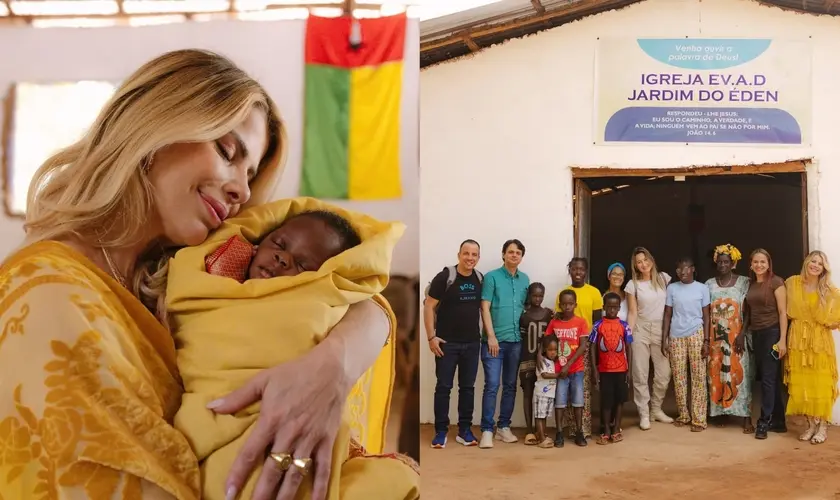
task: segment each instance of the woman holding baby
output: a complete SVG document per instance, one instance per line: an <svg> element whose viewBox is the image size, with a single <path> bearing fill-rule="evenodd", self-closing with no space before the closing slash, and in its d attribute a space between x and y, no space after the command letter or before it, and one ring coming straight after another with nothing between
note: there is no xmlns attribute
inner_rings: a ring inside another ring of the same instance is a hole
<svg viewBox="0 0 840 500"><path fill-rule="evenodd" d="M401 461L369 459L359 449L349 456L333 456L345 402L357 380L375 364L394 324L393 316L384 300L364 300L351 306L324 341L295 359L260 372L243 386L205 405L219 418L239 413L259 402L259 413L253 413L252 429L234 455L223 491L207 491L192 443L172 425L184 394L165 300L170 260L176 249L200 245L227 218L270 199L283 169L288 145L284 126L274 103L262 87L227 59L206 51L182 50L159 56L125 80L82 140L52 156L34 176L28 199L25 246L4 262L0 275L0 445L7 451L0 459L0 498L32 498L39 493L59 498L129 498L160 499L237 498L249 483L255 499L293 499L301 486L314 498L419 498L415 471Z"/></svg>

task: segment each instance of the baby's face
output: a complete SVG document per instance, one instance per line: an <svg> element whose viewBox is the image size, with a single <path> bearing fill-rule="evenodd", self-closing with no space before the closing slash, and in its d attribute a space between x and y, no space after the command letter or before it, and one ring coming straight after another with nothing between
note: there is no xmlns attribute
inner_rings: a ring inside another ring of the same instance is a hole
<svg viewBox="0 0 840 500"><path fill-rule="evenodd" d="M324 222L317 218L303 215L291 219L265 237L258 246L249 268L248 279L262 279L280 276L295 276L306 271L317 271L326 260L340 253L341 243L339 235Z"/></svg>

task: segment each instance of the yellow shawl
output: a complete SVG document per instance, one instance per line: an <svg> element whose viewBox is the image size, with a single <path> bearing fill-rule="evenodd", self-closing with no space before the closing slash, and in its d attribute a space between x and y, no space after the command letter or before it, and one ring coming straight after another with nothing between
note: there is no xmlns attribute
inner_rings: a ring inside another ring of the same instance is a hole
<svg viewBox="0 0 840 500"><path fill-rule="evenodd" d="M351 395L335 450L330 498L337 498L342 464L348 457L348 448L351 434L373 453L381 453L392 389L394 366L394 315L379 294L388 282L392 251L404 230L402 223L385 223L308 198L278 201L252 208L227 222L202 245L181 249L170 263L167 303L178 349L178 365L185 389L181 407L175 419L175 426L185 434L202 463L203 494L206 499L224 498L224 481L232 463L257 417L258 408L251 408L235 416L217 415L204 407L207 403L239 387L260 371L301 356L320 342L341 319L351 304L375 297L388 310L392 325L391 339L375 364L359 382ZM233 235L240 235L255 244L289 216L306 211L328 209L348 219L361 236L362 244L329 260L316 272L308 272L296 276L238 282L234 279L207 274L204 267L205 258ZM242 494L244 499L249 497L258 475L254 474Z"/></svg>
<svg viewBox="0 0 840 500"><path fill-rule="evenodd" d="M181 391L175 361L175 346L169 334L135 297L85 257L65 245L54 242L42 242L28 246L6 260L0 270L0 490L0 497L7 500L93 498L198 500L200 483L198 462L186 439L169 424L180 402Z"/></svg>

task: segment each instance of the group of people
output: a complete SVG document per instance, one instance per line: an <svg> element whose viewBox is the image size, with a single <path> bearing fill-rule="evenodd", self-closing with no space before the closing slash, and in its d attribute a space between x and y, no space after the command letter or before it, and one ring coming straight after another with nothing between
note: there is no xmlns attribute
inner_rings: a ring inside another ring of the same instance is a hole
<svg viewBox="0 0 840 500"><path fill-rule="evenodd" d="M510 429L516 394L517 373L523 390L526 431L525 444L547 448L564 446L564 428L571 427L575 444L584 447L592 434L591 403L592 387L600 393L600 426L594 442L604 444L622 442L621 410L631 390L642 430L649 430L653 421L688 427L692 432L704 432L709 422L723 428L730 418L740 419L744 433L765 440L770 432L787 433L785 415L806 415L809 428L798 438L816 445L826 441L833 405L838 396L838 372L832 330L840 328L840 291L832 282L829 261L824 252L812 251L805 259L800 273L785 280L774 274L771 254L760 248L749 254L747 276L735 272L743 254L730 243L714 248L715 277L698 283L693 258L685 257L675 263L675 278L660 269L648 248L636 247L630 257L630 273L621 262L608 266L609 289L604 293L588 283L588 259L575 256L567 266L571 284L557 294L553 310L543 307L545 287L518 269L526 251L520 240L507 240L502 247L503 265L483 275L477 270L481 248L476 240L466 240L460 246L457 265L445 268L429 283L424 304L424 319L430 351L436 356L435 433L431 447L444 448L448 440L450 395L457 370L459 386L457 443L491 449L495 440L510 443L519 441ZM485 379L481 413L481 437L477 440L472 431L475 381L480 359ZM752 381L761 380L761 412L754 426L751 413ZM679 414L674 418L664 413L662 403L672 380ZM545 423L553 408L557 431L553 440L547 436ZM499 386L503 389L498 420L494 419ZM652 364L654 382L648 384Z"/></svg>

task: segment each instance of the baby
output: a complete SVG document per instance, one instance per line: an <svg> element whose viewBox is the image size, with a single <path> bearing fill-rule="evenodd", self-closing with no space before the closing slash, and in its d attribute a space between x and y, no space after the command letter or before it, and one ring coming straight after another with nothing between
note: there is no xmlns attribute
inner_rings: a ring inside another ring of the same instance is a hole
<svg viewBox="0 0 840 500"><path fill-rule="evenodd" d="M346 219L335 213L324 210L315 210L301 213L288 218L278 227L266 235L258 244L253 246L238 236L233 236L215 252L206 258L206 268L209 274L231 277L241 282L250 279L264 279L282 276L291 277L307 271L316 271L329 259L361 243L361 237ZM243 265L246 258L251 261L247 266Z"/></svg>

